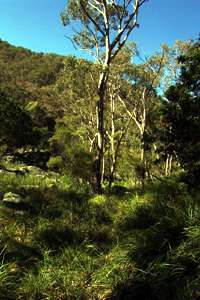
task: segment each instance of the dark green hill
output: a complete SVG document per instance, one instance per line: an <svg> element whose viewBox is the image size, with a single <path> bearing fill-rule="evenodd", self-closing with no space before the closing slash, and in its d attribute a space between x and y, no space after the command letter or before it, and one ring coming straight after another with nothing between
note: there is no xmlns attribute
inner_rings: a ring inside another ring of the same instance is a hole
<svg viewBox="0 0 200 300"><path fill-rule="evenodd" d="M63 63L64 57L55 54L51 54L35 53L27 49L20 47L16 47L11 45L7 42L0 40L0 86L8 95L13 97L18 100L20 104L26 103L30 100L38 100L38 98L41 98L41 94L45 94L43 88L51 85L55 83L64 64Z"/></svg>
<svg viewBox="0 0 200 300"><path fill-rule="evenodd" d="M55 83L56 78L63 66L63 61L64 57L54 54L36 53L22 47L17 47L12 45L7 42L0 40L0 56L1 70L3 70L3 73L7 75L13 75L17 81L28 81L39 86L43 86ZM5 80L5 77L2 79Z"/></svg>
<svg viewBox="0 0 200 300"><path fill-rule="evenodd" d="M52 89L62 70L64 65L64 57L54 54L35 53L25 48L12 46L7 42L0 40L0 114L1 118L0 123L1 130L0 135L0 147L5 145L11 147L13 152L16 147L30 145L43 145L51 135L54 129L55 122L50 110L47 109L49 103L56 102L55 96L52 95Z"/></svg>

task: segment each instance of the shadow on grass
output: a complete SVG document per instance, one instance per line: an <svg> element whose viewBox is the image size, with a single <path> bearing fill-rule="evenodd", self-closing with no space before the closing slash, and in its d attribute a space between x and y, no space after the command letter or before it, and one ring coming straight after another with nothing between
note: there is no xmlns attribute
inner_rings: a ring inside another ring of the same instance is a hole
<svg viewBox="0 0 200 300"><path fill-rule="evenodd" d="M74 247L81 246L82 243L86 241L90 243L95 244L99 251L107 252L110 248L113 242L113 235L110 230L109 226L103 226L97 230L96 228L92 226L90 227L86 225L86 227L80 229L80 232L76 231L69 227L61 225L59 226L54 225L50 225L49 227L39 233L36 237L36 241L40 243L43 248L47 248L53 255L57 255L61 253L63 249L70 246Z"/></svg>
<svg viewBox="0 0 200 300"><path fill-rule="evenodd" d="M129 199L130 195L134 194L138 194L139 195L143 193L143 189L142 191L141 187L137 186L131 188L119 185L114 185L116 186L113 186L111 190L108 191L108 194L112 196L113 195L119 197L121 197Z"/></svg>
<svg viewBox="0 0 200 300"><path fill-rule="evenodd" d="M56 226L52 225L47 228L39 233L36 237L36 240L40 243L46 247L55 254L60 253L60 251L64 248L71 245L78 245L83 241L83 237L76 232L70 228L66 226Z"/></svg>
<svg viewBox="0 0 200 300"><path fill-rule="evenodd" d="M132 215L125 219L121 229L128 231L133 230L135 239L134 244L132 248L129 252L129 257L131 261L138 263L141 268L145 268L155 257L160 257L163 261L171 250L172 249L178 247L181 242L184 238L184 228L186 225L186 221L184 215L181 210L176 210L172 208L164 208L164 206L162 211L152 207L144 205L139 207Z"/></svg>
<svg viewBox="0 0 200 300"><path fill-rule="evenodd" d="M43 259L43 256L39 250L32 246L26 245L23 243L12 239L8 239L10 240L5 241L5 250L3 255L5 264L6 263L13 262L17 264L18 266L22 268L27 269L33 266L36 266L39 261Z"/></svg>
<svg viewBox="0 0 200 300"><path fill-rule="evenodd" d="M64 214L65 209L69 208L68 204L73 204L74 208L80 208L82 204L86 203L87 198L88 200L88 195L83 193L78 193L74 191L66 191L60 190L56 191L56 190L50 188L38 189L30 187L31 188L21 189L17 191L24 200L19 203L6 203L3 205L5 209L4 213L9 216L13 217L13 216L17 219L21 217L25 219L29 217L36 217L40 216L50 220L54 220L59 218Z"/></svg>
<svg viewBox="0 0 200 300"><path fill-rule="evenodd" d="M40 212L40 215L44 218L52 221L61 218L63 214L63 210L53 205L49 205L51 206L47 206L44 210Z"/></svg>
<svg viewBox="0 0 200 300"><path fill-rule="evenodd" d="M113 243L116 242L113 236L113 234L108 226L103 226L97 230L92 230L92 229L87 232L87 239L88 239L90 243L95 244L99 252L101 252L105 254L109 252L113 246Z"/></svg>
<svg viewBox="0 0 200 300"><path fill-rule="evenodd" d="M20 219L24 219L24 222L26 222L26 219L31 218L37 217L41 213L42 209L46 204L47 200L44 193L40 190L35 188L26 188L26 190L24 190L24 188L19 187L17 191L15 189L14 192L15 193L19 194L21 199L20 202L16 203L11 201L6 201L2 202L2 207L4 215L8 217L15 217L16 220Z"/></svg>
<svg viewBox="0 0 200 300"><path fill-rule="evenodd" d="M140 282L136 280L137 281L128 281L125 283L119 285L114 289L113 294L107 299L110 300L125 300L123 299L130 300L161 300L155 296L154 292L148 282L142 281Z"/></svg>
<svg viewBox="0 0 200 300"><path fill-rule="evenodd" d="M148 274L146 276L137 274L136 277L131 279L124 283L117 285L114 290L112 294L107 300L112 300L116 299L121 300L127 299L125 300L161 300L161 299L165 300L189 299L185 294L183 297L184 291L182 294L183 287L184 287L182 282L179 282L169 275L170 276L166 276L165 280L160 279L154 275Z"/></svg>
<svg viewBox="0 0 200 300"><path fill-rule="evenodd" d="M7 213L13 215L22 215L26 213L27 213L34 216L38 213L36 209L30 204L25 202L21 202L19 203L3 203L3 205L6 209L7 207Z"/></svg>
<svg viewBox="0 0 200 300"><path fill-rule="evenodd" d="M82 204L86 202L89 197L88 193L87 192L83 193L85 192L68 191L64 190L59 190L57 194L57 197L60 199L64 200L66 202L72 202L76 204Z"/></svg>
<svg viewBox="0 0 200 300"><path fill-rule="evenodd" d="M123 231L127 231L128 232L133 230L144 229L148 228L153 225L158 221L153 213L153 211L149 204L145 205L145 203L143 206L139 206L132 214L130 214L124 218L122 222L119 224L119 228Z"/></svg>

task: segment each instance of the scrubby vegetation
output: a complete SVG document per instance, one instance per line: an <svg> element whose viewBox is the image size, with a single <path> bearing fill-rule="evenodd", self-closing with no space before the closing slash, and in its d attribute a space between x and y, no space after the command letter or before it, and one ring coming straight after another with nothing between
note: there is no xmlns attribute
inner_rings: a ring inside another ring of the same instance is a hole
<svg viewBox="0 0 200 300"><path fill-rule="evenodd" d="M57 175L49 174L29 174L24 176L23 180L19 180L15 174L0 176L4 194L10 190L23 196L23 203L17 204L15 208L8 205L1 205L1 238L0 242L1 258L1 280L0 291L1 299L139 299L198 299L200 282L199 272L200 264L200 217L199 199L188 194L186 185L181 182L176 178L169 179L162 183L156 182L148 186L144 192L134 187L124 188L123 193L119 197L115 192L103 195L91 195L85 185L78 185L69 177Z"/></svg>

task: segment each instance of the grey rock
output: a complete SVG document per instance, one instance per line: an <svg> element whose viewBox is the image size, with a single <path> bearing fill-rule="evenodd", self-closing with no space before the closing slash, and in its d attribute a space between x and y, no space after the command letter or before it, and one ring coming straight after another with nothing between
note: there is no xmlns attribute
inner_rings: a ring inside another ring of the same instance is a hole
<svg viewBox="0 0 200 300"><path fill-rule="evenodd" d="M13 210L13 215L22 215L26 212L28 213L35 214L37 213L36 209L30 204L27 202L23 201L21 196L19 194L15 194L11 192L4 194L3 200L2 202L3 206L7 209L8 213L9 211L12 212Z"/></svg>
<svg viewBox="0 0 200 300"><path fill-rule="evenodd" d="M9 193L5 193L3 197L3 202L6 203L13 203L17 204L22 202L22 199L20 195L18 194L13 193L11 192L7 192Z"/></svg>
<svg viewBox="0 0 200 300"><path fill-rule="evenodd" d="M7 207L4 207L0 209L4 212L4 216L5 214L5 213L10 216L24 216L26 215L26 211L20 210L15 209Z"/></svg>
<svg viewBox="0 0 200 300"><path fill-rule="evenodd" d="M35 184L36 185L32 184L34 185L30 185L26 184L28 185L21 185L21 189L22 187L25 191L28 190L37 190L41 187L40 186Z"/></svg>
<svg viewBox="0 0 200 300"><path fill-rule="evenodd" d="M0 174L7 174L10 173L4 170L0 169Z"/></svg>
<svg viewBox="0 0 200 300"><path fill-rule="evenodd" d="M26 172L27 171L33 174L44 174L45 173L41 168L34 166L26 166L25 170L26 168Z"/></svg>

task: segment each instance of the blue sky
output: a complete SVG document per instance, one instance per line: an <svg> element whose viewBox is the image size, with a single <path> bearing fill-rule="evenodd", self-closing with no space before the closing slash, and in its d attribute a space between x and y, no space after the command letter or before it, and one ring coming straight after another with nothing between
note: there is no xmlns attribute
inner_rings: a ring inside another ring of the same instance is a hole
<svg viewBox="0 0 200 300"><path fill-rule="evenodd" d="M79 56L83 56L83 52L79 52L75 51L72 45L63 35L71 33L60 23L60 13L65 6L66 0L0 0L0 39L5 40L14 45L25 47L38 52L51 52L65 55L70 54L74 54ZM135 41L149 54L157 50L162 42L171 45L177 40L184 40L197 37L200 31L200 0L149 0L143 7L139 17L140 28L132 34L131 39Z"/></svg>

